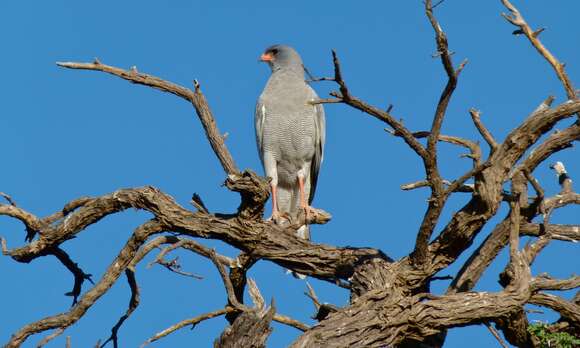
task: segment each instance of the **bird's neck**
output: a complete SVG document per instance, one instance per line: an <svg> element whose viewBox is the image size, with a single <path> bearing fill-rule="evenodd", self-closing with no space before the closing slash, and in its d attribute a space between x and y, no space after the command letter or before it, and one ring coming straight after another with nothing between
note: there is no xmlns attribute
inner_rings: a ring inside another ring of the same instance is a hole
<svg viewBox="0 0 580 348"><path fill-rule="evenodd" d="M279 67L274 67L272 70L272 75L283 75L287 77L295 77L300 79L303 80L305 79L305 73L304 69L302 65L287 65L289 66Z"/></svg>

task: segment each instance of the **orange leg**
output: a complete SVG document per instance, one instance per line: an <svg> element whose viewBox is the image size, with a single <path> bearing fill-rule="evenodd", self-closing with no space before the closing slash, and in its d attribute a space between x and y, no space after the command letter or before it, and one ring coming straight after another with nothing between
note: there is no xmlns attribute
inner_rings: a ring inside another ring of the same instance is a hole
<svg viewBox="0 0 580 348"><path fill-rule="evenodd" d="M280 217L280 214L277 205L277 186L273 184L271 185L272 197L272 214L270 218L267 220L271 220L277 223Z"/></svg>
<svg viewBox="0 0 580 348"><path fill-rule="evenodd" d="M299 175L298 178L299 183L300 201L300 205L303 210L304 208L306 221L309 221L310 218L311 208L308 204L305 197L304 179Z"/></svg>

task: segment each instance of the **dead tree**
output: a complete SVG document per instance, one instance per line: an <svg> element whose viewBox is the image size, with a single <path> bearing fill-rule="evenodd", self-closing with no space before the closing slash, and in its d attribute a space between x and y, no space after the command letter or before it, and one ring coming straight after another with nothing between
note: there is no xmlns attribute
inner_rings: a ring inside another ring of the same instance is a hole
<svg viewBox="0 0 580 348"><path fill-rule="evenodd" d="M56 330L41 341L42 345L76 323L124 273L133 292L128 309L115 326L109 339L116 345L118 330L139 305L139 293L134 271L136 265L150 252L165 245L155 262L180 273L176 261L166 261L163 257L175 249L182 248L209 258L219 270L229 301L225 307L175 324L148 339L145 344L158 340L183 327L225 314L230 324L215 342L215 347L264 347L272 319L302 331L291 347L347 347L442 346L446 330L454 327L485 324L501 342L495 326L511 344L521 347L538 346L538 342L527 330L528 325L524 305L533 304L550 308L560 313L561 319L552 327L580 336L580 294L571 301L546 292L550 290L568 290L580 287L580 276L556 280L547 275L531 275L530 265L551 240L580 241L580 225L550 224L550 215L560 207L580 203L580 194L575 193L562 163L555 165L562 189L559 194L548 198L533 175L535 169L556 152L571 147L580 137L580 101L564 67L539 40L540 30L532 29L517 9L508 0L501 0L509 12L504 16L553 68L569 99L553 107L554 98L548 97L500 142L484 125L477 110L469 110L474 126L490 148L486 157L477 142L440 133L446 111L466 62L454 66L445 33L435 17L432 1L426 0L425 13L435 32L437 53L448 79L437 105L430 129L423 131L411 131L390 112L373 106L352 94L343 76L338 56L333 52L334 77L324 79L334 81L338 87L330 99L321 99L316 103L340 103L359 110L386 123L390 132L404 141L423 163L426 179L401 187L406 190L424 187L430 190L426 211L417 234L413 253L394 261L378 249L340 247L313 243L296 237L292 227L282 227L263 220L264 205L269 197L267 180L250 171L240 172L226 146L199 84L192 90L133 69L124 70L95 61L91 63L57 63L61 67L105 72L129 81L171 93L191 102L213 149L227 176L225 186L240 194L240 206L235 214L210 213L196 194L191 201L198 211L191 211L179 205L168 195L153 187L122 189L100 197L83 197L70 202L52 215L41 218L16 205L8 194L1 194L8 202L0 205L0 214L20 220L26 228L27 245L9 250L6 239L2 239L3 254L18 262L27 263L44 256L54 256L74 275L73 306L68 311L32 322L14 333L5 347L18 347L33 335L50 330ZM311 288L309 295L318 307L317 324L311 327L277 312L274 303L266 304L254 282L245 273L259 260L268 260L284 268L347 288L350 292L350 303L342 308L320 303ZM102 278L84 293L80 290L85 280L92 280L60 246L71 238L82 238L82 231L109 215L120 213L129 208L149 211L154 217L134 230ZM446 268L471 246L475 238L503 204L509 205L509 213L496 225L455 276L445 294L437 296L430 293L429 286L437 273ZM473 164L470 170L454 180L446 180L441 175L438 158L438 142L446 142L466 148ZM484 271L503 248L509 248L509 263L500 275L503 290L496 292L477 292L471 291ZM467 203L453 215L440 231L434 231L446 204L452 194L466 195ZM220 255L189 237L221 240L241 251L235 259ZM549 133L560 121L576 117L576 122L557 132ZM321 211L309 223L325 223L330 216ZM243 294L247 286L254 303L251 307L243 303ZM519 245L519 236L534 236L533 242L523 247ZM532 222L538 216L544 217L542 223ZM505 182L510 184L511 190L503 190Z"/></svg>

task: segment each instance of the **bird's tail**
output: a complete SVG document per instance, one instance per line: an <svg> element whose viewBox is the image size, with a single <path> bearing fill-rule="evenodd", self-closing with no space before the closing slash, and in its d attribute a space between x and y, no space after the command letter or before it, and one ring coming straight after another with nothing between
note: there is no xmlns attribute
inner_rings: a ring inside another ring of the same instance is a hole
<svg viewBox="0 0 580 348"><path fill-rule="evenodd" d="M277 199L278 207L281 213L287 213L290 217L293 220L297 219L300 205L300 195L298 187L296 186L288 188L279 185L277 193ZM297 236L304 239L310 240L310 229L308 225L302 225L296 232ZM286 272L291 274L295 277L299 279L305 279L306 276L289 270Z"/></svg>
<svg viewBox="0 0 580 348"><path fill-rule="evenodd" d="M303 225L296 231L297 236L303 239L310 240L310 227L307 225Z"/></svg>
<svg viewBox="0 0 580 348"><path fill-rule="evenodd" d="M299 238L310 240L310 227L307 225L303 225L298 229L296 233ZM302 279L302 280L306 279L306 275L290 271L289 271L295 278Z"/></svg>

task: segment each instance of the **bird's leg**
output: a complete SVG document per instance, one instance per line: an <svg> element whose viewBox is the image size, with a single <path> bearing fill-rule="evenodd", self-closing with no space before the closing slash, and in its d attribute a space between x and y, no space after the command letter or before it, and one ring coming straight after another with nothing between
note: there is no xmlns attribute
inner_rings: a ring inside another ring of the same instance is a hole
<svg viewBox="0 0 580 348"><path fill-rule="evenodd" d="M304 178L302 175L298 175L299 188L300 198L300 205L303 210L304 208L305 216L305 220L307 224L309 222L312 212L312 207L309 206L306 199L304 183Z"/></svg>
<svg viewBox="0 0 580 348"><path fill-rule="evenodd" d="M278 223L280 219L280 213L278 209L277 202L277 185L273 183L271 184L272 200L272 214L270 218L267 220L272 221L276 223Z"/></svg>

